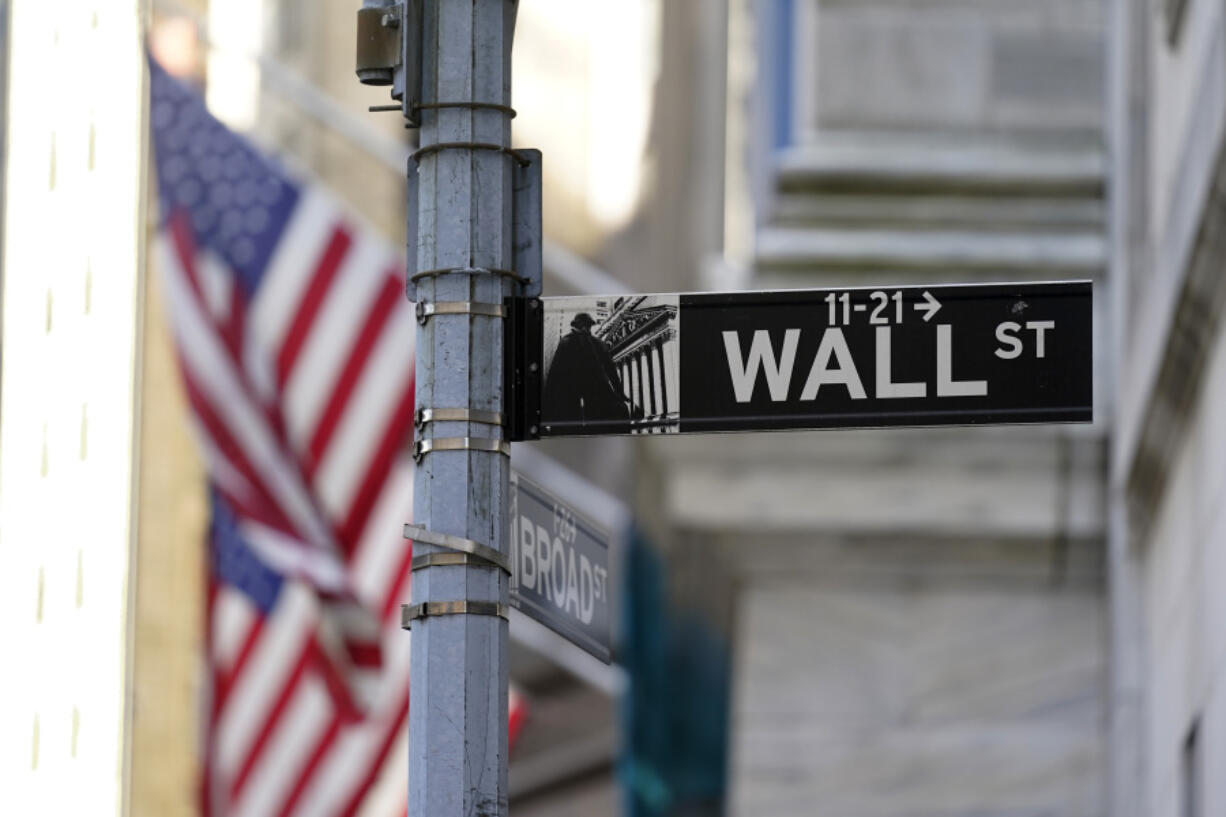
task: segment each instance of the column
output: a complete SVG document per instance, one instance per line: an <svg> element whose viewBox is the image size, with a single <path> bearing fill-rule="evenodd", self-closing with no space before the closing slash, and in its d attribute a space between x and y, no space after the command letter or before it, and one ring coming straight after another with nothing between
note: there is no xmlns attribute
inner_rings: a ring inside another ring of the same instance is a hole
<svg viewBox="0 0 1226 817"><path fill-rule="evenodd" d="M650 408L645 412L648 419L655 419L658 414L657 399L656 395L657 391L655 377L656 373L653 356L653 346L649 346L645 349L643 357L647 375L646 379L649 393L649 404Z"/></svg>
<svg viewBox="0 0 1226 817"><path fill-rule="evenodd" d="M638 391L639 385L639 379L637 375L637 368L634 364L634 359L632 354L627 356L627 363L628 375L627 382L629 385L630 395L629 395L632 405L639 405Z"/></svg>
<svg viewBox="0 0 1226 817"><path fill-rule="evenodd" d="M662 417L667 417L669 412L669 404L667 382L667 374L665 370L663 350L663 340L658 340L653 347L653 353L656 357L660 408L660 413Z"/></svg>
<svg viewBox="0 0 1226 817"><path fill-rule="evenodd" d="M650 388L647 379L645 369L645 362L643 353L640 348L636 353L636 366L638 372L640 387L640 404L644 417L647 418L650 414L649 406Z"/></svg>

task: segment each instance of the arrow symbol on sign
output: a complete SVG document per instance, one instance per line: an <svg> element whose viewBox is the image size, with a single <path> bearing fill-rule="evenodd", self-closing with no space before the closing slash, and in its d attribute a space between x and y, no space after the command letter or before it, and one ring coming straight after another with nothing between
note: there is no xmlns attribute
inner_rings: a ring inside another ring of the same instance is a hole
<svg viewBox="0 0 1226 817"><path fill-rule="evenodd" d="M913 304L915 309L924 311L923 320L927 323L941 308L941 303L927 291L923 291L923 296L926 302Z"/></svg>

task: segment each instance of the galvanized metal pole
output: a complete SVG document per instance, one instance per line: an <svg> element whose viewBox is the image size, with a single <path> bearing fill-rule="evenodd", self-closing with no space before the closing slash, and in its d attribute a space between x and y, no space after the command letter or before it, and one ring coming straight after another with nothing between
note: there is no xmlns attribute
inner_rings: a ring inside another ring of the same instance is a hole
<svg viewBox="0 0 1226 817"><path fill-rule="evenodd" d="M506 552L509 447L492 442L503 439L503 428L485 412L503 413L503 319L493 314L511 290L503 271L512 267L512 165L510 112L496 106L510 106L510 59L517 4L516 0L427 0L423 6L422 98L418 201L417 270L438 272L418 280L417 406L443 417L465 416L467 421L436 420L421 427L418 438L435 446L421 457L415 480L414 523L434 533L460 537ZM508 604L508 576L488 563L473 559L466 564L443 564L415 571L411 600L441 613L412 621L409 726L409 817L463 817L507 815L508 621L490 612ZM414 556L455 552L417 540Z"/></svg>

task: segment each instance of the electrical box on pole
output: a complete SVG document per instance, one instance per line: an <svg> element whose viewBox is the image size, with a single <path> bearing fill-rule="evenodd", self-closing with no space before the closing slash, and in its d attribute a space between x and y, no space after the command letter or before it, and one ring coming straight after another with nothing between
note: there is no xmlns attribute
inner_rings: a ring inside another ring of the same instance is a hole
<svg viewBox="0 0 1226 817"><path fill-rule="evenodd" d="M365 0L363 8L359 10L357 21L356 70L361 83L377 86L391 86L391 95L400 105L376 107L371 110L400 110L409 127L420 127L420 113L422 109L422 40L423 0Z"/></svg>

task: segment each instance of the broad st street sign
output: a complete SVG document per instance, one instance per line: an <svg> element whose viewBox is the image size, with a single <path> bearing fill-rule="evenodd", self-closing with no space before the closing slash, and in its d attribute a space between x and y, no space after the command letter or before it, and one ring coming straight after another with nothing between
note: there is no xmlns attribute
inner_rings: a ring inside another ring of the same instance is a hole
<svg viewBox="0 0 1226 817"><path fill-rule="evenodd" d="M1089 281L814 290L525 299L511 307L520 356L511 364L515 439L575 435L669 433L856 427L1071 422L1092 421L1092 295Z"/></svg>
<svg viewBox="0 0 1226 817"><path fill-rule="evenodd" d="M510 534L512 568L510 595L512 605L607 664L611 658L609 583L609 534L571 509L539 486L513 471L511 475Z"/></svg>

